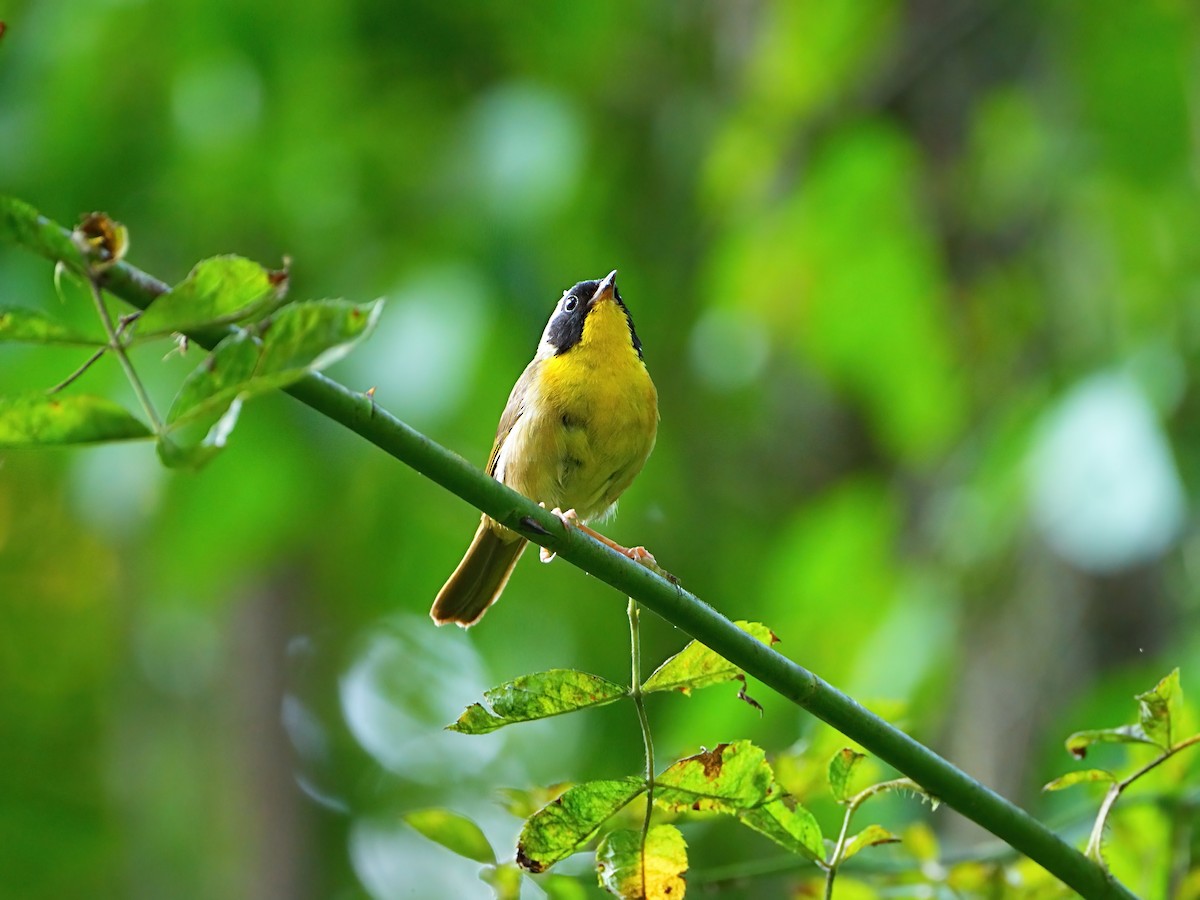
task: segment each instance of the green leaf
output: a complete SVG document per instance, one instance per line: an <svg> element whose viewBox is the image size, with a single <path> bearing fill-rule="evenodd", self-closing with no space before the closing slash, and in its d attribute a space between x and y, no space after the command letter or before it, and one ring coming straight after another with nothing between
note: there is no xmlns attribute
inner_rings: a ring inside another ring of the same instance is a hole
<svg viewBox="0 0 1200 900"><path fill-rule="evenodd" d="M859 762L865 759L865 754L857 752L850 748L842 748L831 758L828 769L828 779L831 790L836 800L840 803L844 803L849 797L849 783L852 775Z"/></svg>
<svg viewBox="0 0 1200 900"><path fill-rule="evenodd" d="M167 416L173 443L183 447L212 439L210 432L238 398L242 400L286 386L338 360L371 330L380 312L382 300L360 306L341 300L320 300L289 305L253 330L243 330L224 339L195 371L186 378Z"/></svg>
<svg viewBox="0 0 1200 900"><path fill-rule="evenodd" d="M1124 725L1114 728L1082 731L1074 733L1067 738L1065 746L1068 752L1078 759L1083 759L1086 755L1088 748L1094 744L1101 743L1136 743L1155 744L1156 742L1147 735L1141 725Z"/></svg>
<svg viewBox="0 0 1200 900"><path fill-rule="evenodd" d="M627 688L598 676L572 669L555 669L520 677L489 690L484 695L487 707L477 702L468 707L455 723L447 726L448 730L469 734L488 733L506 725L554 716L579 709L609 704L629 694Z"/></svg>
<svg viewBox="0 0 1200 900"><path fill-rule="evenodd" d="M825 850L820 826L814 816L805 808L789 797L784 797L753 809L738 811L737 816L743 824L769 838L793 853L799 853L815 861L824 859Z"/></svg>
<svg viewBox="0 0 1200 900"><path fill-rule="evenodd" d="M685 841L678 829L671 825L659 825L649 829L643 854L640 832L629 830L616 830L607 835L596 850L596 865L601 887L623 900L675 900L684 896L686 887L684 879L688 866Z"/></svg>
<svg viewBox="0 0 1200 900"><path fill-rule="evenodd" d="M118 404L101 397L87 395L57 396L36 394L0 399L0 449L120 441L149 437L151 433L147 426Z"/></svg>
<svg viewBox="0 0 1200 900"><path fill-rule="evenodd" d="M842 861L848 860L859 852L869 847L900 842L900 838L883 827L876 824L870 824L849 841L843 852Z"/></svg>
<svg viewBox="0 0 1200 900"><path fill-rule="evenodd" d="M723 743L710 750L679 761L655 778L655 802L667 809L734 813L759 806L778 795L772 770L766 760L764 751L747 740Z"/></svg>
<svg viewBox="0 0 1200 900"><path fill-rule="evenodd" d="M199 469L221 451L239 418L243 403L240 396L234 398L228 409L210 426L197 443L193 441L180 441L178 433L167 433L160 435L156 449L161 462L169 468L186 468Z"/></svg>
<svg viewBox="0 0 1200 900"><path fill-rule="evenodd" d="M488 866L480 874L480 878L493 888L495 900L519 900L521 892L522 876L520 869L512 863L505 863L497 866Z"/></svg>
<svg viewBox="0 0 1200 900"><path fill-rule="evenodd" d="M645 784L636 778L586 782L572 787L532 816L523 826L518 842L517 863L531 873L540 873L571 854L592 839L605 821L645 790Z"/></svg>
<svg viewBox="0 0 1200 900"><path fill-rule="evenodd" d="M234 324L268 311L281 301L287 289L288 277L286 272L271 272L256 262L237 256L220 256L200 261L183 281L155 300L142 315L137 324L137 336L152 337L207 327Z"/></svg>
<svg viewBox="0 0 1200 900"><path fill-rule="evenodd" d="M1107 782L1111 783L1117 780L1114 774L1105 770L1095 769L1087 769L1067 773L1044 785L1043 791L1058 791L1084 782Z"/></svg>
<svg viewBox="0 0 1200 900"><path fill-rule="evenodd" d="M312 371L324 368L341 358L372 329L382 308L382 300L358 306L343 300L319 300L293 304L282 309L269 320L253 330L243 330L224 339L204 362L186 379L168 414L168 424L218 417L237 396L247 397L287 386Z"/></svg>
<svg viewBox="0 0 1200 900"><path fill-rule="evenodd" d="M744 672L698 641L692 641L680 652L667 660L647 678L641 689L646 692L678 690L687 695L693 690L744 677ZM778 642L778 638L765 625L742 620L734 624L768 646Z"/></svg>
<svg viewBox="0 0 1200 900"><path fill-rule="evenodd" d="M484 864L496 864L495 851L478 825L466 817L442 808L428 808L407 813L403 817L407 823L427 838L462 856Z"/></svg>
<svg viewBox="0 0 1200 900"><path fill-rule="evenodd" d="M1173 746L1175 727L1178 722L1182 707L1182 696L1178 667L1166 676L1151 690L1136 696L1139 707L1139 722L1148 738L1164 749L1169 749Z"/></svg>
<svg viewBox="0 0 1200 900"><path fill-rule="evenodd" d="M84 346L106 346L107 341L103 336L56 321L35 310L18 307L0 307L0 342L16 342Z"/></svg>

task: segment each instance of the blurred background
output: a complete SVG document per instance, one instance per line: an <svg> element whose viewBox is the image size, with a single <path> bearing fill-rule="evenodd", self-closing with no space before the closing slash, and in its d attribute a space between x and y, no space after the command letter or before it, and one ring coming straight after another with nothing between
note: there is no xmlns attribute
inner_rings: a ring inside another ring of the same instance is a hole
<svg viewBox="0 0 1200 900"><path fill-rule="evenodd" d="M97 208L129 226L131 262L172 283L205 256L234 251L273 266L293 258L292 297L389 298L378 332L330 374L442 443L482 465L508 392L563 288L616 268L661 397L659 444L608 533L651 550L685 585L730 617L769 623L789 656L888 715L972 774L1046 819L1086 828L1096 796L1040 795L1041 784L1072 766L1060 743L1069 731L1130 721L1133 695L1179 664L1186 690L1200 679L1200 547L1193 510L1200 477L1200 12L1183 0L1005 3L1000 0L876 0L565 4L96 0L6 0L0 7L0 187L66 224ZM440 730L487 687L526 672L569 665L621 680L629 669L624 598L566 564L523 560L500 604L471 632L433 628L426 610L475 530L472 508L283 395L253 402L220 458L198 474L164 471L149 444L0 456L0 897L489 897L477 868L404 827L402 812L437 803L471 816L508 853L520 824L498 804L497 789L637 773L642 753L633 709L624 704L473 738ZM662 761L745 736L774 753L841 743L753 682L762 718L728 687L649 701ZM728 821L684 823L693 872L779 855L771 844ZM0 246L0 301L75 315L54 293L49 263ZM57 383L84 352L0 346L0 387L5 393ZM195 361L155 346L135 358L162 404ZM1165 893L1164 857L1112 851L1140 896ZM687 638L650 615L644 625L648 668ZM928 819L950 849L986 838L944 808ZM1143 815L1152 850L1190 839L1189 821ZM724 887L721 896L788 897L795 874ZM134 404L119 370L105 362L79 385ZM876 812L894 828L929 813L901 800ZM819 792L807 799L829 834L838 812ZM563 864L591 885L585 858Z"/></svg>

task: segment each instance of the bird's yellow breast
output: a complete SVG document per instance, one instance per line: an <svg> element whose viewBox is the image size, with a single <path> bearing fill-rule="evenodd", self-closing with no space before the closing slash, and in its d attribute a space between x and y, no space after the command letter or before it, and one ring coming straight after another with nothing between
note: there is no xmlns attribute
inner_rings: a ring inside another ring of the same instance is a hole
<svg viewBox="0 0 1200 900"><path fill-rule="evenodd" d="M634 347L626 314L616 302L599 303L587 316L581 340L566 352L542 360L534 389L536 400L526 414L519 455L527 464L509 467L504 480L522 492L549 505L575 509L584 520L607 512L641 469L654 446L658 421L657 394L643 361Z"/></svg>

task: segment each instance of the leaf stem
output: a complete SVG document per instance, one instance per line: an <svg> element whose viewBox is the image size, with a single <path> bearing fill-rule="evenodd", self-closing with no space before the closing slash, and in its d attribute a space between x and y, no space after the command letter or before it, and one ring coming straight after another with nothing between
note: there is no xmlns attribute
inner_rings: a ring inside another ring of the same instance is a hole
<svg viewBox="0 0 1200 900"><path fill-rule="evenodd" d="M61 391L78 379L110 349L109 344L99 348L82 364L67 377L51 388L46 391L49 396ZM121 318L114 332L118 338L122 336L129 325L141 315L139 311Z"/></svg>
<svg viewBox="0 0 1200 900"><path fill-rule="evenodd" d="M627 609L630 627L631 653L631 684L630 695L634 702L637 712L645 749L646 773L646 809L641 832L641 860L642 895L646 896L645 867L645 850L653 809L655 768L653 743L642 690L641 667L640 610L636 601L630 596Z"/></svg>
<svg viewBox="0 0 1200 900"><path fill-rule="evenodd" d="M909 778L900 778L871 785L846 801L846 810L837 842L827 864L824 900L831 900L834 882L844 854L849 827L853 815L864 802L871 797L889 790L911 790L924 793L918 785Z"/></svg>
<svg viewBox="0 0 1200 900"><path fill-rule="evenodd" d="M1102 839L1108 816L1123 792L1133 783L1177 753L1189 747L1200 743L1200 734L1196 734L1178 743L1166 750L1160 755L1122 780L1111 785L1099 810L1086 847L1085 855L1102 867L1107 868L1101 852Z"/></svg>
<svg viewBox="0 0 1200 900"><path fill-rule="evenodd" d="M121 338L126 322L123 321L120 329L115 328L109 316L98 281L93 277L88 277L91 293L99 316L109 340L109 348L117 357L138 399L149 419L156 435L161 435L164 429L161 421L140 379L127 356ZM89 360L81 370L69 377L67 381L54 389L64 387L76 378L99 357L98 353L93 359Z"/></svg>

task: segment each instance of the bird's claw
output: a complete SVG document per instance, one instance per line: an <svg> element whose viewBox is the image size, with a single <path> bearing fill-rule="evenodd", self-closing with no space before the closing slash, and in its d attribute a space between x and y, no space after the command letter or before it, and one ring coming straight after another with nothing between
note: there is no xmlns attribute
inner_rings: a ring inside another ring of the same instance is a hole
<svg viewBox="0 0 1200 900"><path fill-rule="evenodd" d="M563 524L565 528L576 527L579 525L579 518L577 513L573 508L564 512L561 508L556 507L551 510L551 514L557 517ZM549 563L555 558L556 552L546 547L540 547L539 559L544 563ZM545 507L545 503L540 503L539 506Z"/></svg>

